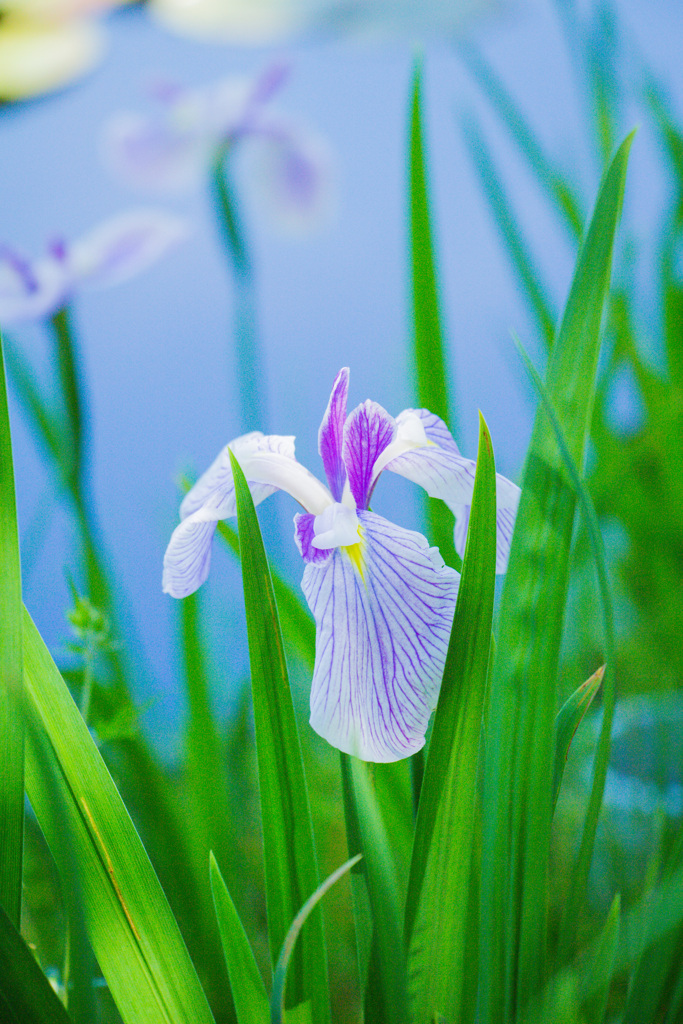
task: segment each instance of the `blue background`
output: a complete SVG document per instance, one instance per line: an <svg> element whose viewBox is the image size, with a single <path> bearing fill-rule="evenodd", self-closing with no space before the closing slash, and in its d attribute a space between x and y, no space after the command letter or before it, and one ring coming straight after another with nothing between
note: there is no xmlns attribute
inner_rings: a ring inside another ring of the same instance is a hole
<svg viewBox="0 0 683 1024"><path fill-rule="evenodd" d="M139 8L110 17L107 58L89 78L56 95L1 111L0 239L36 256L52 236L74 237L106 217L134 205L163 205L193 220L191 239L139 277L112 289L80 296L74 304L91 412L91 467L101 529L150 671L137 696L150 703L145 724L172 755L182 708L172 630L177 610L160 588L162 554L177 519L176 473L185 468L203 471L224 444L238 433L237 392L230 344L231 292L207 197L201 192L170 202L132 194L105 174L96 144L104 118L119 109L145 109L145 85L159 75L197 86L233 72L257 72L274 53L203 44L167 34ZM243 188L245 220L256 263L272 431L297 435L297 455L314 473L322 472L316 450L317 430L336 370L351 366L351 404L373 397L394 414L414 403L409 377L405 190L407 100L414 49L410 38L372 46L336 40L291 47L284 53L293 67L276 105L304 120L328 139L335 155L339 207L333 221L313 237L294 239L277 234ZM477 408L482 410L492 432L499 470L514 478L521 470L534 404L509 336L513 327L537 355L540 348L465 146L460 127L463 113L477 111L558 309L569 287L574 254L526 167L449 44L432 39L424 45L426 110L443 304L457 406L458 440L465 455L476 456ZM482 21L471 34L522 106L550 153L594 196L601 172L584 125L586 108L552 3L534 0ZM64 573L73 562L70 526L17 407L13 405L16 475L24 560L26 602L52 649L63 651L68 635L64 615L69 599ZM636 92L642 56L664 84L681 115L683 8L674 0L620 0L617 9L631 57L621 71ZM218 551L206 591L210 612L217 706L224 712L247 669L239 572L228 556ZM646 126L633 149L622 238L634 240L645 256L660 225L665 186L653 132ZM406 527L418 526L418 499L408 483L384 477L373 507ZM273 498L281 524L270 545L293 582L301 576L300 558L289 538L294 502L283 494ZM39 368L47 366L47 336L39 324L11 330ZM644 274L641 289L642 342L648 345L654 283ZM615 390L615 408L626 426L636 413L626 381ZM636 102L624 114L624 131L642 118Z"/></svg>

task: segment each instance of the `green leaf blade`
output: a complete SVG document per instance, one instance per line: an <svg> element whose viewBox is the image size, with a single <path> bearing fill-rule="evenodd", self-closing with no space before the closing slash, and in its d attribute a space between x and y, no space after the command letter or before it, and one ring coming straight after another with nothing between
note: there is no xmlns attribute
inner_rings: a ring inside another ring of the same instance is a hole
<svg viewBox="0 0 683 1024"><path fill-rule="evenodd" d="M239 464L231 452L231 462L235 484L239 537L252 682L264 845L269 941L272 959L275 964L291 923L306 899L318 888L319 882L311 816L302 758L272 582L251 494ZM304 928L301 942L294 951L287 995L289 1007L311 1000L315 1022L329 1021L330 1013L324 931L320 908L313 911Z"/></svg>
<svg viewBox="0 0 683 1024"><path fill-rule="evenodd" d="M4 908L15 927L19 927L21 912L24 804L24 753L21 571L14 480L11 434L2 344L0 340L0 905Z"/></svg>
<svg viewBox="0 0 683 1024"><path fill-rule="evenodd" d="M446 664L434 722L417 817L406 908L406 937L409 948L409 975L413 1019L432 1020L437 1013L449 1020L460 1019L460 1006L465 982L467 929L472 885L472 852L477 843L479 748L491 646L496 554L496 480L492 444L486 425L480 416L479 453L466 551ZM434 970L434 964L449 964L448 970Z"/></svg>

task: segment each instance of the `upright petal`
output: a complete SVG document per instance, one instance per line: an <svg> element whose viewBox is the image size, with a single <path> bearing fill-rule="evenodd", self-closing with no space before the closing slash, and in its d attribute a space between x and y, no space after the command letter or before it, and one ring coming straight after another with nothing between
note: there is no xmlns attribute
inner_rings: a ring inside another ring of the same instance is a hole
<svg viewBox="0 0 683 1024"><path fill-rule="evenodd" d="M351 492L359 509L367 508L374 480L374 467L383 452L393 442L396 431L396 422L378 403L368 400L356 408L349 416L344 429L343 454Z"/></svg>
<svg viewBox="0 0 683 1024"><path fill-rule="evenodd" d="M153 209L140 209L127 212L107 220L71 245L67 252L67 262L74 280L91 287L108 287L134 276L152 264L188 234L188 223L164 211Z"/></svg>
<svg viewBox="0 0 683 1024"><path fill-rule="evenodd" d="M339 371L335 379L327 408L319 430L318 441L318 448L332 495L336 502L341 501L346 477L346 471L343 460L342 451L344 427L346 421L349 378L349 369L346 367Z"/></svg>
<svg viewBox="0 0 683 1024"><path fill-rule="evenodd" d="M397 527L371 512L358 511L363 539L352 548L336 548L324 565L307 564L303 580L304 593L316 621L316 656L311 695L311 725L317 732L341 750L369 761L386 762L409 756L423 746L429 717L436 703L446 656L459 581L458 573L444 566L439 554L420 534Z"/></svg>

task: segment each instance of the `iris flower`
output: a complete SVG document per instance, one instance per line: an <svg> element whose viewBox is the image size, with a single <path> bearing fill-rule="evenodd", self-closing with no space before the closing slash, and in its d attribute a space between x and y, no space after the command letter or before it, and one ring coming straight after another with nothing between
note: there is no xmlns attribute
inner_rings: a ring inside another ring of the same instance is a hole
<svg viewBox="0 0 683 1024"><path fill-rule="evenodd" d="M115 216L69 244L59 240L52 243L43 257L32 260L7 246L0 245L0 324L5 325L49 316L61 309L80 288L105 288L116 284L144 270L187 234L188 229L184 220L159 210L137 209Z"/></svg>
<svg viewBox="0 0 683 1024"><path fill-rule="evenodd" d="M460 574L445 565L439 553L421 534L396 525L369 510L371 498L381 472L388 470L414 481L466 518L472 497L475 463L462 457L444 422L425 409L404 411L395 419L370 399L347 414L349 371L345 368L338 373L319 432L319 449L327 479L325 486L294 458L294 437L249 433L231 442L187 494L180 507L181 522L173 534L164 559L163 589L178 599L195 591L207 578L216 521L237 515L229 451L239 460L256 505L278 489L290 493L306 511L295 515L295 539L304 560L303 590L316 624L316 652L311 694L311 726L335 747L368 761L387 762L404 758L423 747L428 721L437 699L447 651ZM505 569L520 491L508 480L498 474L498 572ZM465 533L461 530L455 538L462 552Z"/></svg>
<svg viewBox="0 0 683 1024"><path fill-rule="evenodd" d="M191 89L169 84L155 90L159 108L152 116L128 112L114 114L104 126L103 158L114 175L135 188L169 194L180 193L198 184L220 154L236 146L247 163L247 178L258 199L281 227L296 232L308 230L326 218L331 208L333 188L330 155L322 139L268 106L284 80L285 67L271 64L261 75L250 77L233 76L204 87Z"/></svg>

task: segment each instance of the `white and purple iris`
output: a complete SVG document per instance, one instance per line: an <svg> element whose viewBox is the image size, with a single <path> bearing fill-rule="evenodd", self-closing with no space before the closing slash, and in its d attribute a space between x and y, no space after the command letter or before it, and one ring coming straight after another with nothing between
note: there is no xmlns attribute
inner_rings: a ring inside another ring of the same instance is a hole
<svg viewBox="0 0 683 1024"><path fill-rule="evenodd" d="M123 111L111 117L104 128L103 158L113 173L132 187L169 194L180 193L199 183L223 146L238 146L249 183L258 201L280 226L295 233L310 230L326 218L332 206L332 164L327 146L319 137L268 106L279 89L287 72L283 65L273 64L258 76L226 78L202 88L187 89L168 83L155 90L160 109L152 116Z"/></svg>
<svg viewBox="0 0 683 1024"><path fill-rule="evenodd" d="M195 591L207 578L216 521L237 515L229 449L239 461L256 505L279 488L291 494L306 510L295 516L295 539L306 564L302 587L316 623L316 653L311 695L311 726L334 746L367 761L388 762L406 757L423 747L428 721L437 699L446 656L460 575L445 565L439 553L422 535L395 525L369 510L371 498L380 473L389 469L423 486L431 496L444 500L460 518L468 519L476 464L462 457L444 422L426 410L405 410L395 419L370 399L347 414L349 371L345 368L337 375L319 433L319 448L327 479L327 487L294 459L294 437L249 433L230 443L186 496L180 507L181 522L173 534L164 559L163 589L179 599ZM512 482L497 475L498 572L505 570L520 490ZM463 554L466 528L456 531L456 545Z"/></svg>
<svg viewBox="0 0 683 1024"><path fill-rule="evenodd" d="M3 326L50 316L59 310L82 288L106 288L119 283L143 271L188 234L188 225L184 220L160 210L138 209L123 213L107 220L71 243L60 240L51 243L45 256L32 260L6 246L0 246L0 322Z"/></svg>

